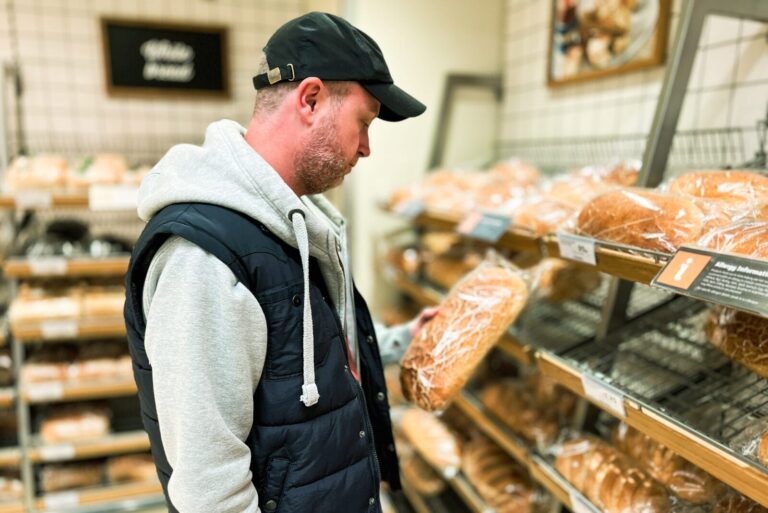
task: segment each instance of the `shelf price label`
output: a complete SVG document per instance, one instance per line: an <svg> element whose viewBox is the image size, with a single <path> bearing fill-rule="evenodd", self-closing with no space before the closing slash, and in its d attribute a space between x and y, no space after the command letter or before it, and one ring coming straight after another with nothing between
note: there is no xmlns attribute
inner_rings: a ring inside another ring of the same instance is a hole
<svg viewBox="0 0 768 513"><path fill-rule="evenodd" d="M624 402L624 395L614 388L586 374L582 374L581 379L582 384L586 397L620 418L626 418L626 413Z"/></svg>
<svg viewBox="0 0 768 513"><path fill-rule="evenodd" d="M70 460L74 458L76 453L74 445L64 444L59 445L48 445L40 447L39 451L42 461L48 462Z"/></svg>
<svg viewBox="0 0 768 513"><path fill-rule="evenodd" d="M651 282L653 286L698 299L725 305L750 312L768 318L768 261L710 251L704 249L682 246L671 258Z"/></svg>
<svg viewBox="0 0 768 513"><path fill-rule="evenodd" d="M48 321L43 321L40 325L43 339L50 340L76 338L79 333L78 323L74 320L50 320Z"/></svg>
<svg viewBox="0 0 768 513"><path fill-rule="evenodd" d="M52 382L48 383L41 383L27 386L26 393L29 400L36 402L51 401L63 399L64 393L64 388L61 382Z"/></svg>
<svg viewBox="0 0 768 513"><path fill-rule="evenodd" d="M131 185L94 185L89 188L88 198L90 211L98 211L135 210L138 205L138 187Z"/></svg>
<svg viewBox="0 0 768 513"><path fill-rule="evenodd" d="M471 212L463 221L457 225L457 232L463 235L491 243L496 243L507 230L511 223L511 219L505 215L487 213Z"/></svg>
<svg viewBox="0 0 768 513"><path fill-rule="evenodd" d="M45 495L43 500L45 509L48 510L56 510L72 508L78 506L80 502L80 495L76 492L62 492Z"/></svg>
<svg viewBox="0 0 768 513"><path fill-rule="evenodd" d="M557 237L560 256L562 258L592 265L596 265L595 244L595 240L585 237L575 235L563 232L558 232Z"/></svg>
<svg viewBox="0 0 768 513"><path fill-rule="evenodd" d="M32 275L40 275L44 276L59 275L66 275L68 268L67 260L62 257L33 257L28 259L28 264Z"/></svg>
<svg viewBox="0 0 768 513"><path fill-rule="evenodd" d="M51 207L53 203L52 195L49 191L41 190L26 190L17 192L14 197L15 201L16 209L21 210L47 209Z"/></svg>
<svg viewBox="0 0 768 513"><path fill-rule="evenodd" d="M594 510L591 504L582 494L575 490L569 490L569 497L571 506L570 508L573 513L594 513Z"/></svg>

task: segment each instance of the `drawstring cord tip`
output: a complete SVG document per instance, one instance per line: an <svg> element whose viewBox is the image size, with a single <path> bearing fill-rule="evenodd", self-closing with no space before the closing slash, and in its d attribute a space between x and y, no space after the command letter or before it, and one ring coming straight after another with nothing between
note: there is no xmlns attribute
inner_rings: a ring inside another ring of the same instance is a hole
<svg viewBox="0 0 768 513"><path fill-rule="evenodd" d="M319 392L316 384L312 383L302 385L302 389L303 393L300 397L301 402L307 407L315 405L319 400Z"/></svg>

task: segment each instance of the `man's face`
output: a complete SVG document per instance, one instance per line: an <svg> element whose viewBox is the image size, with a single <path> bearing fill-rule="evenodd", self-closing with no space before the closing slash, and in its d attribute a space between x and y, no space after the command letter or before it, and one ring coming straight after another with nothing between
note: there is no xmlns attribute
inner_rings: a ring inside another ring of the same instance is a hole
<svg viewBox="0 0 768 513"><path fill-rule="evenodd" d="M326 113L310 131L304 142L303 149L295 158L295 173L301 184L304 194L318 194L340 185L356 164L359 158L370 156L368 128L379 113L379 103L357 83L350 84L349 93L339 103L332 101Z"/></svg>

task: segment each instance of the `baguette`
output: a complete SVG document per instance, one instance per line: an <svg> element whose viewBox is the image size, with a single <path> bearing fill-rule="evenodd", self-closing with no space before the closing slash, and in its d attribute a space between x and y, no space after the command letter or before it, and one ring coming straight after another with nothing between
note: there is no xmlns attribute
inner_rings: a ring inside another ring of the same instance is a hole
<svg viewBox="0 0 768 513"><path fill-rule="evenodd" d="M622 423L613 431L613 441L616 447L642 465L650 474L654 478L666 486L677 496L691 503L698 504L709 503L726 491L724 485L704 471L684 459L668 448L660 444L643 433Z"/></svg>
<svg viewBox="0 0 768 513"><path fill-rule="evenodd" d="M427 410L443 410L464 385L476 367L502 334L520 313L528 297L527 285L518 273L507 267L485 262L469 274L452 289L440 306L439 313L416 334L401 363L401 382L404 395L410 401Z"/></svg>
<svg viewBox="0 0 768 513"><path fill-rule="evenodd" d="M588 202L578 215L577 228L579 234L649 250L672 253L681 245L697 240L701 234L705 219L701 210L692 200L640 189L626 188L605 193Z"/></svg>
<svg viewBox="0 0 768 513"><path fill-rule="evenodd" d="M708 341L727 356L749 368L754 372L763 377L768 377L768 319L746 313L741 311L720 306L716 306L710 311L705 324L705 333Z"/></svg>

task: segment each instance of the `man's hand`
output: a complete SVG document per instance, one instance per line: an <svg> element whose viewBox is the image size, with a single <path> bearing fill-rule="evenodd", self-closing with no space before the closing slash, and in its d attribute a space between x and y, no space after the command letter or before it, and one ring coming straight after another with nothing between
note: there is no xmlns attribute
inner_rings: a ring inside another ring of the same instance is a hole
<svg viewBox="0 0 768 513"><path fill-rule="evenodd" d="M420 331L423 326L438 314L439 310L439 307L430 307L423 309L420 313L411 324L411 336L415 336L418 331Z"/></svg>

